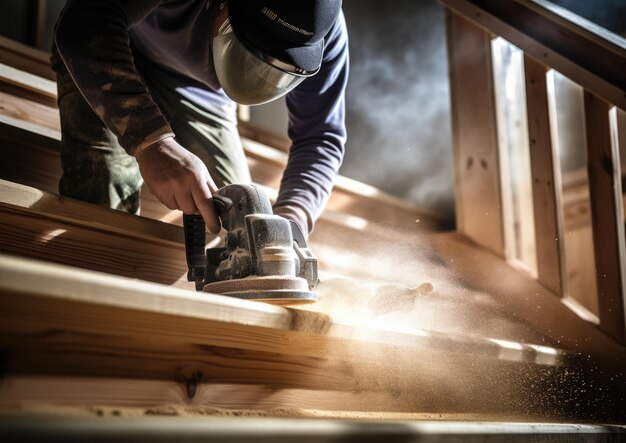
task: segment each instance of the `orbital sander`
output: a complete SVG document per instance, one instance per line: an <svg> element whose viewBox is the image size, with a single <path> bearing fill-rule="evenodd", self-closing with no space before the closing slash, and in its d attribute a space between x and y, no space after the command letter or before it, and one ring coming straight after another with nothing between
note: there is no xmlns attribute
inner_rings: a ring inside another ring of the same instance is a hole
<svg viewBox="0 0 626 443"><path fill-rule="evenodd" d="M200 291L281 305L293 305L317 302L317 297L312 291L318 280L316 259L310 250L297 224L273 213L269 199L262 189L254 185L233 184L222 187L213 196L213 201L222 225L226 232L224 247L206 248L205 222L200 215L184 215L184 225L186 256L189 269L187 279L196 283L196 291Z"/></svg>

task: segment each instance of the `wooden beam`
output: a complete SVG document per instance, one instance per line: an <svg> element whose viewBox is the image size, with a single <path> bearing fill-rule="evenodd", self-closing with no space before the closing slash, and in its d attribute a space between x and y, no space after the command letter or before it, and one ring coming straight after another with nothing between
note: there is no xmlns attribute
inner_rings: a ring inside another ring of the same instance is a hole
<svg viewBox="0 0 626 443"><path fill-rule="evenodd" d="M605 331L621 343L626 343L625 302L625 270L624 211L622 198L620 165L616 134L616 121L611 122L609 116L610 104L586 90L584 94L585 112L585 126L587 138L587 154L589 185L593 231L600 324ZM614 119L616 112L612 112Z"/></svg>
<svg viewBox="0 0 626 443"><path fill-rule="evenodd" d="M502 219L495 103L493 89L490 37L488 33L460 16L447 10L448 49L452 111L455 166L455 185L457 229L477 243L500 255L504 255L504 237Z"/></svg>
<svg viewBox="0 0 626 443"><path fill-rule="evenodd" d="M183 242L182 230L175 226L142 217L130 216L122 212L97 206L72 199L41 191L37 189L6 181L0 179L0 204L27 209L33 216L49 216L78 225L88 226L96 230L104 230L131 236L149 241L160 241L178 244Z"/></svg>
<svg viewBox="0 0 626 443"><path fill-rule="evenodd" d="M563 218L562 214L560 168L558 153L552 144L551 121L550 117L546 75L548 68L530 57L524 56L527 119L529 135L534 216L536 243L538 280L557 295L564 296L563 281L565 274L563 258Z"/></svg>
<svg viewBox="0 0 626 443"><path fill-rule="evenodd" d="M180 227L86 203L5 181L0 179L0 251L27 257L44 258L52 261L110 273L192 289L192 285L186 281L187 266L185 257L182 231Z"/></svg>
<svg viewBox="0 0 626 443"><path fill-rule="evenodd" d="M56 132L60 132L60 123L59 114L57 109L25 98L16 99L15 95L0 91L0 116L14 119L14 123L17 121L25 123L31 123L36 125ZM9 123L5 119L4 123Z"/></svg>
<svg viewBox="0 0 626 443"><path fill-rule="evenodd" d="M50 80L20 69L16 68L12 66L0 63L0 85L4 88L8 85L14 85L15 89L11 91L17 94L14 94L19 97L23 97L30 93L29 97L35 97L37 101L51 106L56 107L57 92L56 83Z"/></svg>
<svg viewBox="0 0 626 443"><path fill-rule="evenodd" d="M488 292L508 306L519 317L538 330L542 331L549 337L559 342L565 348L574 350L595 360L611 366L620 371L626 370L626 347L620 345L593 324L583 319L572 311L535 279L518 271L510 266L502 259L484 249L477 248L458 234L432 234L433 243L442 260L448 265L463 282L471 287Z"/></svg>
<svg viewBox="0 0 626 443"><path fill-rule="evenodd" d="M50 55L47 51L43 51L23 44L8 38L0 36L0 63L10 66L15 68L47 79L54 80L55 75L51 68L49 59Z"/></svg>
<svg viewBox="0 0 626 443"><path fill-rule="evenodd" d="M402 332L335 323L327 315L195 292L46 263L0 255L0 346L9 357L4 362L5 383L0 388L0 406L41 400L54 403L144 406L166 403L178 405L231 408L307 407L318 409L336 409L340 405L347 410L498 414L528 418L549 416L564 397L552 394L568 371L576 370L577 378L607 391L606 401L613 399L609 383L586 369L586 360L573 353L553 347L450 335L412 329ZM576 418L590 412L585 406L566 411ZM622 413L619 407L599 416ZM466 382L461 385L455 382L461 373Z"/></svg>
<svg viewBox="0 0 626 443"><path fill-rule="evenodd" d="M182 228L167 222L161 222L145 217L139 217L10 182L0 180L0 223L3 228L0 232L0 251L26 257L42 259L74 266L186 288L192 287L186 280L187 267L184 252ZM346 276L411 283L415 278L411 260L420 260L424 246L422 238L407 238L405 231L396 231L360 220L364 225L360 226L349 216L326 211L309 241L318 259L321 272L341 273ZM405 259L393 267L381 266L377 259L364 260L361 256L364 243L373 250L384 251L393 243L394 253ZM30 163L36 170L46 171L46 164L40 162L42 156L34 156L39 161ZM154 201L156 207L153 215L162 210L162 205ZM207 238L212 244L218 240L209 234ZM5 164L0 162L0 173Z"/></svg>

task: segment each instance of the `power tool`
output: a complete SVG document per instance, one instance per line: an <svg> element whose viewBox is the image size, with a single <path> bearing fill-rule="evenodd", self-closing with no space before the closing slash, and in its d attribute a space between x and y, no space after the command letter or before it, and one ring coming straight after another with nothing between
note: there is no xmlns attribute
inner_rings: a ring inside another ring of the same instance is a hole
<svg viewBox="0 0 626 443"><path fill-rule="evenodd" d="M212 197L222 226L226 231L224 247L206 248L205 222L200 215L184 215L184 225L186 256L189 269L187 279L196 283L195 290L281 305L292 305L316 302L318 297L312 291L318 281L317 262L297 224L273 213L269 199L262 189L254 185L231 184L220 188Z"/></svg>

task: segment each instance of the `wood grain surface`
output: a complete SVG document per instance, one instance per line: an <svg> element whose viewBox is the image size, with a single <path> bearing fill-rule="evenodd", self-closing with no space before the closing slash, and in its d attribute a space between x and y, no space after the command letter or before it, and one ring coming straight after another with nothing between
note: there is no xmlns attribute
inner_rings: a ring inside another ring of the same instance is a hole
<svg viewBox="0 0 626 443"><path fill-rule="evenodd" d="M495 104L493 88L491 53L491 37L486 31L460 16L449 11L446 16L450 78L454 157L455 157L455 192L457 229L482 246L486 247L496 253L504 256L504 234L502 220L499 164Z"/></svg>

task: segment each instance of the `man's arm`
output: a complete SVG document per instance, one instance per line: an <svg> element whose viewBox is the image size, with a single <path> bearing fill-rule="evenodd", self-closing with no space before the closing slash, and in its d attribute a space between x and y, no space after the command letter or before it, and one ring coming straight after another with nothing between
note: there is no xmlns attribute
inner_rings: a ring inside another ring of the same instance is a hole
<svg viewBox="0 0 626 443"><path fill-rule="evenodd" d="M116 135L121 146L130 154L136 157L143 177L151 192L170 209L179 209L189 214L201 212L211 232L219 232L220 224L211 201L211 193L217 189L205 166L197 157L180 146L174 139L174 135L168 123L151 97L136 68L130 46L129 28L144 20L163 0L70 0L62 12L55 31L55 42L60 54L74 81L90 106L108 128Z"/></svg>
<svg viewBox="0 0 626 443"><path fill-rule="evenodd" d="M332 188L335 177L342 162L346 138L345 119L345 92L349 68L347 32L343 13L340 13L337 22L329 34L326 44L322 66L319 73L304 82L287 95L287 105L289 112L289 135L292 141L288 163L283 176L277 201L274 206L275 212L295 221L305 228L305 234L311 231L315 222L323 210Z"/></svg>
<svg viewBox="0 0 626 443"><path fill-rule="evenodd" d="M70 0L62 12L56 27L55 40L58 50L74 81L85 98L95 112L116 136L124 149L131 154L140 146L145 146L168 136L173 136L172 130L150 95L135 66L130 44L128 29L140 22L160 4L162 0Z"/></svg>

